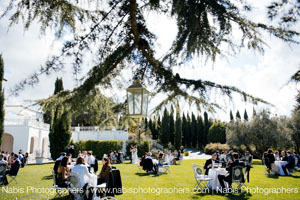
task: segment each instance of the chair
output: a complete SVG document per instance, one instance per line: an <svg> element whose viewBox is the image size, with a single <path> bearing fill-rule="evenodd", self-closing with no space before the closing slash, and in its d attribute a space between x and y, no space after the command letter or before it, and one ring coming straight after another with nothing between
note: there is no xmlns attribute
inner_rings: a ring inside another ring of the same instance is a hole
<svg viewBox="0 0 300 200"><path fill-rule="evenodd" d="M62 193L64 189L65 190L68 188L58 187L58 185L56 183L56 177L55 170L52 170L53 181L53 185L54 186L50 187L56 191L56 194L54 198L58 196L59 197L61 198L62 197Z"/></svg>
<svg viewBox="0 0 300 200"><path fill-rule="evenodd" d="M233 166L232 173L232 185L235 184L236 184L236 189L241 190L245 183L245 180L243 171L243 167L241 166L235 166L234 168Z"/></svg>
<svg viewBox="0 0 300 200"><path fill-rule="evenodd" d="M7 175L12 179L8 182L11 183L13 181L17 182L15 183L18 184L18 182L16 178L17 177L20 166L20 164L12 173L12 170L9 171L11 172Z"/></svg>
<svg viewBox="0 0 300 200"><path fill-rule="evenodd" d="M163 170L160 172L165 173L171 173L170 170L169 166L170 168L170 165L166 164L165 165L163 160L159 160L159 164L158 168L161 168Z"/></svg>
<svg viewBox="0 0 300 200"><path fill-rule="evenodd" d="M195 179L196 181L196 185L195 185L193 190L197 190L200 189L200 190L204 189L208 187L208 182L213 179L211 177L210 179L207 175L203 175L202 173L203 171L200 166L201 165L197 165L193 163L192 166L194 174Z"/></svg>
<svg viewBox="0 0 300 200"><path fill-rule="evenodd" d="M74 173L71 174L73 175L69 177L70 187L68 188L71 195L72 195L76 198L74 199L84 199L85 195L85 191L84 190L82 186L81 188L81 184L80 181L79 176Z"/></svg>
<svg viewBox="0 0 300 200"><path fill-rule="evenodd" d="M154 171L153 168L154 167L153 162L151 159L144 159L143 162L143 170L144 170L148 173L149 172L153 172Z"/></svg>
<svg viewBox="0 0 300 200"><path fill-rule="evenodd" d="M46 197L41 195L31 194L29 195L27 195L19 198L18 200L33 200L31 199L40 200L49 200L49 196ZM17 200L17 198L15 199Z"/></svg>

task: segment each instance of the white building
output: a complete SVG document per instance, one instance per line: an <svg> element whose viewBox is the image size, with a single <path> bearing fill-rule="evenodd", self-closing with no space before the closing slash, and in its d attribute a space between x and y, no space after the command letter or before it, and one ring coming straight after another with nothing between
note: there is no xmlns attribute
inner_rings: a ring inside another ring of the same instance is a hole
<svg viewBox="0 0 300 200"><path fill-rule="evenodd" d="M20 105L14 106L5 106L5 110L4 133L1 147L1 151L18 153L20 149L24 153L28 152L30 155L30 157L35 157L36 154L41 154L45 158L50 158L49 147L49 141L48 137L49 131L49 125L43 122L43 113L34 110Z"/></svg>
<svg viewBox="0 0 300 200"><path fill-rule="evenodd" d="M49 131L50 125L43 122L43 113L34 110L20 105L15 106L5 106L5 113L4 132L3 139L1 147L1 151L8 152L13 152L18 153L20 149L25 153L28 151L30 160L34 163L35 155L40 154L47 159L43 161L46 161L51 158L49 147ZM72 140L76 142L80 141L93 140L119 140L123 141L123 151L125 151L125 143L128 139L128 130L112 129L105 129L103 130L98 127L72 127L71 130L72 136Z"/></svg>

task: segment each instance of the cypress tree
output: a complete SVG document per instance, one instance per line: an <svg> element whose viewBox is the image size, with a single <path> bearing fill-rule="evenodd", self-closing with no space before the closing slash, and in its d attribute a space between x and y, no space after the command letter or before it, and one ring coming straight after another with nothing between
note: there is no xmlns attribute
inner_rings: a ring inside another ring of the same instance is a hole
<svg viewBox="0 0 300 200"><path fill-rule="evenodd" d="M182 144L182 123L181 118L179 113L177 114L176 115L175 130L175 143L174 145L176 149L179 149Z"/></svg>
<svg viewBox="0 0 300 200"><path fill-rule="evenodd" d="M201 118L200 114L197 118L197 134L198 144L198 148L202 149L203 143L203 128L204 128L202 116Z"/></svg>
<svg viewBox="0 0 300 200"><path fill-rule="evenodd" d="M186 133L187 127L186 129L187 124L187 120L184 113L183 112L182 121L182 144L183 146L187 146L187 137Z"/></svg>
<svg viewBox="0 0 300 200"><path fill-rule="evenodd" d="M245 108L244 115L244 120L246 121L250 120L248 118L248 115L246 110Z"/></svg>
<svg viewBox="0 0 300 200"><path fill-rule="evenodd" d="M71 118L69 113L65 111L63 111L63 108L60 104L56 109L55 111L53 123L49 135L50 146L50 150L51 156L53 160L57 159L59 157L60 153L65 151L65 147L69 144L71 136Z"/></svg>
<svg viewBox="0 0 300 200"><path fill-rule="evenodd" d="M170 138L169 121L170 121L169 118L170 120L169 114L166 108L165 109L163 115L162 121L161 124L161 134L160 139L161 143L165 146L167 146Z"/></svg>
<svg viewBox="0 0 300 200"><path fill-rule="evenodd" d="M230 109L230 121L234 121L234 119L232 111Z"/></svg>
<svg viewBox="0 0 300 200"><path fill-rule="evenodd" d="M192 113L191 126L191 144L193 148L196 148L197 146L197 123L195 115Z"/></svg>
<svg viewBox="0 0 300 200"><path fill-rule="evenodd" d="M0 147L2 143L2 139L4 132L4 118L5 114L4 105L5 98L4 97L4 91L2 85L2 83L4 79L4 62L2 58L2 56L0 53Z"/></svg>
<svg viewBox="0 0 300 200"><path fill-rule="evenodd" d="M186 137L187 141L186 139L187 144L186 145L187 147L191 147L192 146L191 143L191 120L189 115L187 112L187 120L186 133Z"/></svg>
<svg viewBox="0 0 300 200"><path fill-rule="evenodd" d="M54 95L59 93L60 92L64 90L63 83L63 82L62 78L57 78L55 84L55 86Z"/></svg>
<svg viewBox="0 0 300 200"><path fill-rule="evenodd" d="M237 110L236 115L236 119L241 119L240 113L239 110Z"/></svg>
<svg viewBox="0 0 300 200"><path fill-rule="evenodd" d="M207 112L205 110L204 115L204 129L203 134L204 132L203 137L203 145L205 148L206 144L208 144L209 141L207 141L207 136L209 131L210 125L211 125L209 121Z"/></svg>
<svg viewBox="0 0 300 200"><path fill-rule="evenodd" d="M170 141L173 146L175 142L175 129L174 114L174 110L172 105L171 107L171 111L169 117L169 134L170 136L169 143Z"/></svg>

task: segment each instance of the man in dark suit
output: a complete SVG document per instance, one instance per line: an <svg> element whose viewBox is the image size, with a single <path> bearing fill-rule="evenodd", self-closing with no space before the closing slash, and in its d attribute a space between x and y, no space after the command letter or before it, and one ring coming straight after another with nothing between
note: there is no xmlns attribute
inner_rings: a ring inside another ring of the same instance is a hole
<svg viewBox="0 0 300 200"><path fill-rule="evenodd" d="M292 155L290 151L287 151L287 157L288 161L287 161L288 163L287 164L282 166L282 168L286 176L288 176L287 168L288 169L293 170L295 166L295 159L293 155Z"/></svg>
<svg viewBox="0 0 300 200"><path fill-rule="evenodd" d="M232 161L230 160L227 168L225 169L228 171L227 175L218 175L218 179L222 188L222 189L226 187L225 186L224 181L228 182L229 186L230 187L231 187L232 181L232 171L234 167L239 166L243 166L243 163L240 163L239 159L238 158L238 154L235 153L233 154L232 155L233 160Z"/></svg>
<svg viewBox="0 0 300 200"><path fill-rule="evenodd" d="M11 168L7 170L4 177L3 176L3 181L4 185L8 185L8 183L6 175L8 174L12 176L16 176L19 170L21 163L18 158L18 155L16 154L14 154L14 162L11 167Z"/></svg>
<svg viewBox="0 0 300 200"><path fill-rule="evenodd" d="M219 163L219 161L217 159L217 155L215 154L213 154L211 159L206 160L206 162L204 166L204 168L206 171L205 170L205 175L208 175L209 170L213 167L215 163Z"/></svg>
<svg viewBox="0 0 300 200"><path fill-rule="evenodd" d="M275 155L274 157L273 151L272 149L268 149L268 154L267 152L266 158L268 161L266 164L266 165L268 168L268 172L270 173L272 169L272 165L274 165L275 159Z"/></svg>

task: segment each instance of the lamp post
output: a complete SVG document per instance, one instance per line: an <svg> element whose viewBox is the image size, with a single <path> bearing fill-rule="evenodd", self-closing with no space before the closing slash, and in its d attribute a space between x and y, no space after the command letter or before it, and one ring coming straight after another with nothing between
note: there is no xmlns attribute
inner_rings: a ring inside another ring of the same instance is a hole
<svg viewBox="0 0 300 200"><path fill-rule="evenodd" d="M132 85L127 88L127 92L128 112L128 116L133 118L137 118L139 122L139 127L138 125L139 131L139 141L140 139L140 119L147 116L149 99L149 93L150 93L147 89L143 87L139 80L136 80Z"/></svg>

